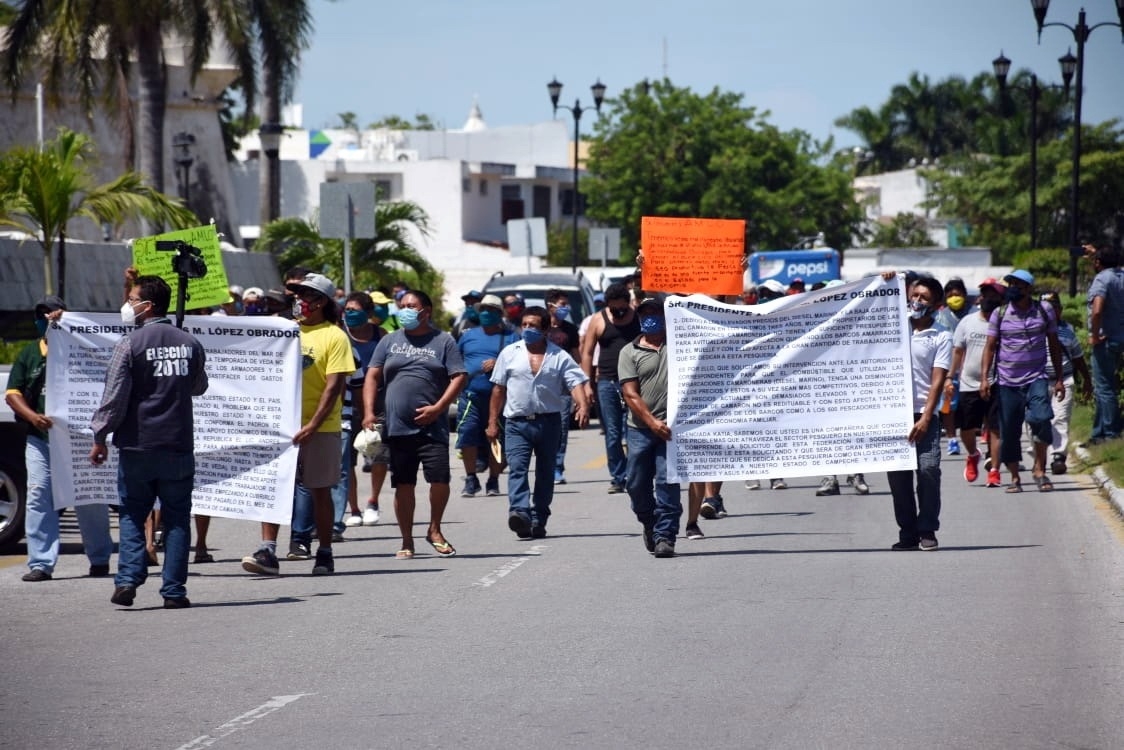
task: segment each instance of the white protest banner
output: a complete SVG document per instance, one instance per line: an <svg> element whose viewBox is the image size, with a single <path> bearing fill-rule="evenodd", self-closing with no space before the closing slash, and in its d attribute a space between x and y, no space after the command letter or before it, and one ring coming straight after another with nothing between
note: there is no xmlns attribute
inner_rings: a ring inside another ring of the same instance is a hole
<svg viewBox="0 0 1124 750"><path fill-rule="evenodd" d="M902 280L877 277L783 298L758 306L731 306L701 295L669 298L666 304L668 375L668 421L674 435L668 446L668 481L717 481L742 478L792 477L916 468L916 456L906 437L913 423L909 330Z"/></svg>
<svg viewBox="0 0 1124 750"><path fill-rule="evenodd" d="M298 327L292 321L268 317L184 316L184 327L204 345L209 386L205 394L194 399L196 482L192 500L193 511L202 515L290 524L297 455L291 439L300 426L301 356ZM106 464L94 467L87 458L92 445L91 418L101 400L106 370L114 344L133 327L123 325L118 315L68 312L48 332L47 412L54 422L49 434L55 507L100 503L117 504L117 450L111 450Z"/></svg>

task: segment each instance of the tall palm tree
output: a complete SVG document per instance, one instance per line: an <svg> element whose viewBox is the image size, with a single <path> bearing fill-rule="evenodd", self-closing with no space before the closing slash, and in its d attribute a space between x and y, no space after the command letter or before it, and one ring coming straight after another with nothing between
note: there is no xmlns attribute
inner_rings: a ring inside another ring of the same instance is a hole
<svg viewBox="0 0 1124 750"><path fill-rule="evenodd" d="M199 223L194 214L179 201L152 189L137 172L127 172L108 183L96 185L93 180L93 149L91 140L85 135L62 128L55 139L45 144L41 152L33 147L15 148L0 157L0 225L18 228L36 237L43 251L45 294L56 294L51 256L56 240L58 244L58 294L65 294L66 229L71 219L86 218L98 223L118 224L128 219L141 217L177 228L186 228Z"/></svg>
<svg viewBox="0 0 1124 750"><path fill-rule="evenodd" d="M167 34L176 33L190 47L189 66L193 77L203 69L216 32L222 35L240 73L240 85L248 108L253 107L256 91L254 78L255 62L247 0L24 0L8 28L2 64L4 78L13 96L32 71L42 69L48 94L57 102L67 85L76 85L84 111L91 117L97 98L113 103L109 111L118 111L127 91L126 81L135 60L139 91L138 109L139 145L137 169L154 189L162 192L164 183L163 134L167 94L162 45Z"/></svg>

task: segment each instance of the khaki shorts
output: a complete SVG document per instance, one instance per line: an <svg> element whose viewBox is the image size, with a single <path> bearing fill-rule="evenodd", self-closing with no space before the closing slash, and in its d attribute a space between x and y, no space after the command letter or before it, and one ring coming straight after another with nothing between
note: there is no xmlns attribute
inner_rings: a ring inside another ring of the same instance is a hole
<svg viewBox="0 0 1124 750"><path fill-rule="evenodd" d="M317 432L309 440L299 447L298 462L298 478L307 489L329 488L335 486L339 481L341 470L341 456L342 448L340 432Z"/></svg>

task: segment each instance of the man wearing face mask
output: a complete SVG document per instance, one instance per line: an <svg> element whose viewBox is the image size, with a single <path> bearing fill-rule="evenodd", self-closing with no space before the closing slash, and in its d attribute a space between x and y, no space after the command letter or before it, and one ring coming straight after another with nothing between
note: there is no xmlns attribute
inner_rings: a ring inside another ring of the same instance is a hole
<svg viewBox="0 0 1124 750"><path fill-rule="evenodd" d="M980 429L986 426L988 431L989 454L997 460L999 455L999 434L998 407L995 399L983 397L980 392L981 383L985 375L981 368L990 316L1001 304L1007 288L992 277L981 282L977 311L963 318L957 326L953 336L953 356L945 391L946 398L958 387L959 395L955 417L967 455L963 472L964 479L970 483L978 480L981 455L977 446L977 436ZM1000 471L994 462L987 472L986 487L997 487L1001 485Z"/></svg>
<svg viewBox="0 0 1124 750"><path fill-rule="evenodd" d="M414 558L413 523L416 501L417 472L420 466L429 485L430 519L425 539L439 556L452 557L457 551L442 534L441 523L450 495L450 480L448 409L465 385L466 371L456 343L449 334L437 329L432 320L433 303L425 292L411 290L399 299L398 317L403 329L382 338L371 359L364 384L364 428L376 424L376 402L381 390L385 388L387 443L390 451L391 483L395 490L395 513L403 542L395 559L406 560Z"/></svg>
<svg viewBox="0 0 1124 750"><path fill-rule="evenodd" d="M505 317L508 324L514 329L518 329L522 314L526 306L523 297L518 294L509 294L504 297L503 302Z"/></svg>
<svg viewBox="0 0 1124 750"><path fill-rule="evenodd" d="M568 296L564 291L557 289L549 289L546 295L547 308L550 315L550 323L547 334L549 340L567 352L576 362L580 362L580 354L581 336L578 328L570 319L571 309ZM564 403L562 412L563 416L559 448L556 459L554 480L556 484L565 484L565 457L568 445L570 419L573 409L573 402L565 388L562 393Z"/></svg>
<svg viewBox="0 0 1124 750"><path fill-rule="evenodd" d="M269 314L264 299L265 293L260 287L249 287L244 292L242 298L243 310L243 314L247 316L256 316Z"/></svg>
<svg viewBox="0 0 1124 750"><path fill-rule="evenodd" d="M630 304L630 292L624 284L614 283L605 290L606 308L591 323L582 345L581 367L589 379L594 375L594 351L599 345L596 398L605 430L605 440L608 468L610 475L609 494L624 492L627 480L627 466L623 443L625 424L625 411L619 384L617 367L620 350L640 334L639 320ZM587 399L593 399L592 387L586 386Z"/></svg>
<svg viewBox="0 0 1124 750"><path fill-rule="evenodd" d="M192 397L203 394L208 388L203 347L192 335L172 325L166 314L172 293L166 281L156 276L138 276L120 312L124 323L139 326L116 343L106 370L106 383L101 402L92 419L93 443L88 459L94 464L103 464L107 457L106 438L111 432L119 452L120 472L124 490L120 515L120 548L112 604L131 607L138 587L148 579L144 523L159 497L164 534L163 584L160 591L166 610L190 607L186 594L188 554L191 544L190 517L195 470Z"/></svg>
<svg viewBox="0 0 1124 750"><path fill-rule="evenodd" d="M488 461L488 475L484 489L488 496L500 495L499 480L501 465L489 448L485 430L490 420L491 374L501 350L519 338L504 319L500 297L486 294L476 306L480 325L465 332L457 342L467 373L468 381L458 400L457 449L461 451L466 477L462 497L473 497L482 490L477 474L477 462L483 449Z"/></svg>
<svg viewBox="0 0 1124 750"><path fill-rule="evenodd" d="M473 290L460 297L465 304L465 308L463 312L456 321L451 332L454 338L459 340L465 331L480 325L476 306L483 297L482 292Z"/></svg>
<svg viewBox="0 0 1124 750"><path fill-rule="evenodd" d="M1052 360L1056 376L1052 392L1060 402L1064 397L1065 388L1060 344L1057 335L1057 320L1052 306L1031 299L1030 291L1035 279L1027 270L1018 269L1003 278L1007 285L1006 302L994 311L989 320L988 336L980 365L984 373L989 373L994 361L996 368L995 394L998 400L1000 431L1000 461L1006 465L1012 479L1005 491L1009 493L1022 492L1019 470L1020 444L1024 419L1033 434L1034 460L1033 477L1039 491L1052 491L1053 485L1046 473L1047 451L1052 442L1052 411L1046 365L1047 355ZM981 382L980 395L986 398L991 396L992 386L985 377Z"/></svg>
<svg viewBox="0 0 1124 750"><path fill-rule="evenodd" d="M1096 274L1087 293L1094 400L1094 423L1089 443L1093 445L1118 437L1123 427L1119 406L1119 384L1115 376L1124 352L1124 269L1120 268L1122 258L1115 249L1104 247L1093 251L1092 258Z"/></svg>
<svg viewBox="0 0 1124 750"><path fill-rule="evenodd" d="M387 333L399 330L401 326L394 312L396 308L391 298L384 292L380 290L370 292L371 299L374 304L371 314L371 321Z"/></svg>
<svg viewBox="0 0 1124 750"><path fill-rule="evenodd" d="M9 375L5 399L19 421L24 422L28 429L25 451L25 463L27 471L27 504L24 522L28 553L28 571L21 579L27 582L39 582L51 580L59 555L60 536L59 517L52 490L49 447L49 432L53 425L52 419L46 415L46 377L47 331L49 322L57 319L66 308L62 299L52 295L41 299L34 308L35 324L39 339L28 344L19 352ZM76 505L75 513L83 541L83 547L90 563L89 576L103 577L109 574L109 560L113 549L107 505Z"/></svg>
<svg viewBox="0 0 1124 750"><path fill-rule="evenodd" d="M554 488L553 478L564 407L561 394L568 389L577 405L575 413L580 427L588 425L588 402L585 387L588 380L571 356L547 338L549 314L545 308L533 306L524 310L521 321L521 340L507 347L500 354L490 377L493 384L489 422L486 433L489 439L498 439L500 432L499 414L505 418L505 447L509 469L509 510L508 527L521 539L545 538ZM529 480L532 452L535 457L535 478L533 492Z"/></svg>

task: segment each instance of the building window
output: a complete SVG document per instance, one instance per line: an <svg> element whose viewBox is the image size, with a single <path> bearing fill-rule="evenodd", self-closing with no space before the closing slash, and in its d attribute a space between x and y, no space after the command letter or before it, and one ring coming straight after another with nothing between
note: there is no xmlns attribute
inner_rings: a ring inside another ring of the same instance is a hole
<svg viewBox="0 0 1124 750"><path fill-rule="evenodd" d="M521 200L522 196L520 185L501 185L501 196L502 200Z"/></svg>
<svg viewBox="0 0 1124 750"><path fill-rule="evenodd" d="M462 180L462 192L467 193L471 193L471 179L465 176Z"/></svg>
<svg viewBox="0 0 1124 750"><path fill-rule="evenodd" d="M574 191L571 187L570 189L561 189L559 192L559 199L561 206L561 215L566 216L573 216ZM584 194L578 194L578 199L577 212L579 216L584 215L586 203Z"/></svg>
<svg viewBox="0 0 1124 750"><path fill-rule="evenodd" d="M487 182L485 179L481 179L479 185L479 193L482 197L487 195Z"/></svg>
<svg viewBox="0 0 1124 750"><path fill-rule="evenodd" d="M391 180L375 180L376 196L376 201L388 201L392 199L391 188Z"/></svg>

